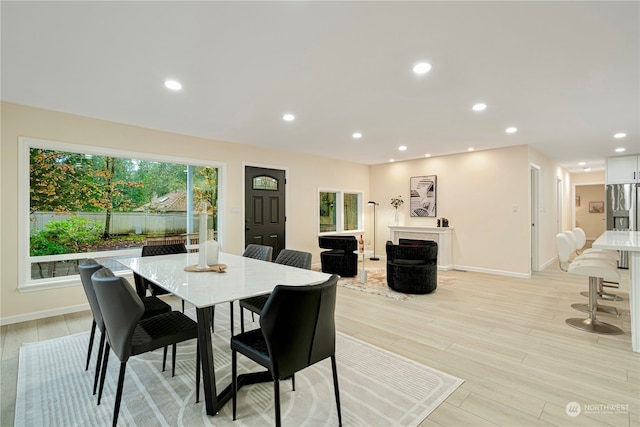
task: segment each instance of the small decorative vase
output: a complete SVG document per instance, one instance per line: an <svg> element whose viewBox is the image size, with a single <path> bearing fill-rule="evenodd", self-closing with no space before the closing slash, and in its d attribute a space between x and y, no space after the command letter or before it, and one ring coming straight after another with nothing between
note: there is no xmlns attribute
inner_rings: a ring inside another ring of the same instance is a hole
<svg viewBox="0 0 640 427"><path fill-rule="evenodd" d="M394 216L393 225L399 225L399 214L397 210L397 208L394 213Z"/></svg>
<svg viewBox="0 0 640 427"><path fill-rule="evenodd" d="M214 240L210 240L206 242L206 251L205 251L207 263L208 266L214 266L219 264L219 243Z"/></svg>

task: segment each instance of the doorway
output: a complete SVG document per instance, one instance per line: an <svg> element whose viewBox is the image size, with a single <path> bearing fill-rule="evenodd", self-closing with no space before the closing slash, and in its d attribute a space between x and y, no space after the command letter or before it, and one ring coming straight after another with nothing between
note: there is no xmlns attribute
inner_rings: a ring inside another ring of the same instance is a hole
<svg viewBox="0 0 640 427"><path fill-rule="evenodd" d="M581 184L575 186L575 227L579 227L583 229L587 237L587 248L596 239L603 234L606 228L605 213L592 207L605 200L605 188L604 184Z"/></svg>
<svg viewBox="0 0 640 427"><path fill-rule="evenodd" d="M285 191L286 179L284 170L250 166L245 166L245 247L250 244L273 246L273 258L275 259L280 252L285 246L285 225L286 221L285 210Z"/></svg>
<svg viewBox="0 0 640 427"><path fill-rule="evenodd" d="M531 163L530 168L530 199L531 213L530 211L531 221L530 239L531 241L531 265L530 267L532 272L540 270L539 261L539 200L540 196L539 192L540 184L540 167Z"/></svg>

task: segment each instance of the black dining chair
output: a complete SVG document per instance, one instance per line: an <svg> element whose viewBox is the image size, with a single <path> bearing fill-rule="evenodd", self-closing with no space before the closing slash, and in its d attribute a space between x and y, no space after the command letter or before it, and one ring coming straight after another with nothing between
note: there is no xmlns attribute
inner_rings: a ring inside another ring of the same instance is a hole
<svg viewBox="0 0 640 427"><path fill-rule="evenodd" d="M188 252L185 245L181 243L180 244L148 245L142 246L141 257L189 253ZM134 279L137 293L141 298L146 296L147 290L150 290L152 296L156 296L170 293L168 291L160 287L141 276L135 273L134 274ZM185 308L184 300L182 300L182 312L184 312Z"/></svg>
<svg viewBox="0 0 640 427"><path fill-rule="evenodd" d="M173 356L172 377L175 373L176 343L198 338L197 323L182 313L174 311L143 319L144 306L140 298L125 278L117 277L107 268L103 268L92 274L92 283L102 315L106 331L107 341L102 367L98 397L98 405L100 404L103 391L110 349L112 349L120 361L120 368L114 408L113 426L116 426L120 407L127 361L132 356L152 351L169 345L173 346ZM196 356L196 402L199 402L200 368L199 345L197 345Z"/></svg>
<svg viewBox="0 0 640 427"><path fill-rule="evenodd" d="M288 249L283 249L276 258L275 263L306 269L311 269L312 259L312 253ZM239 302L240 308L241 330L244 333L244 309L248 310L253 314L254 313L260 315L261 312L270 294L241 299Z"/></svg>
<svg viewBox="0 0 640 427"><path fill-rule="evenodd" d="M93 259L84 259L79 266L79 271L82 284L92 313L93 319L87 355L85 370L88 370L94 341L96 328L100 331L101 335L94 377L93 395L97 394L96 393L106 336L103 319L90 277L97 271L104 267ZM151 317L159 314L171 312L171 306L154 296L141 298L144 306L143 318Z"/></svg>
<svg viewBox="0 0 640 427"><path fill-rule="evenodd" d="M241 256L271 262L273 253L273 247L264 245L254 244L248 244L245 250Z"/></svg>
<svg viewBox="0 0 640 427"><path fill-rule="evenodd" d="M279 381L291 377L293 390L295 390L295 373L327 358L331 359L335 395L339 425L341 425L341 413L335 351L335 317L336 287L339 275L332 275L326 282L317 285L301 286L290 286L280 285L276 286L264 307L259 320L262 327L231 337L233 419L236 419L238 381L237 370L237 353L240 353L269 370L274 381L275 416L276 426L281 427Z"/></svg>
<svg viewBox="0 0 640 427"><path fill-rule="evenodd" d="M246 247L242 255L244 257L255 259L268 262L272 262L273 251L273 247L265 245L254 244L250 244L246 246ZM233 301L230 302L231 323L230 328L232 336L234 329L233 306ZM241 329L244 333L244 323L243 310L241 306L240 310L241 320ZM215 307L212 307L212 320Z"/></svg>

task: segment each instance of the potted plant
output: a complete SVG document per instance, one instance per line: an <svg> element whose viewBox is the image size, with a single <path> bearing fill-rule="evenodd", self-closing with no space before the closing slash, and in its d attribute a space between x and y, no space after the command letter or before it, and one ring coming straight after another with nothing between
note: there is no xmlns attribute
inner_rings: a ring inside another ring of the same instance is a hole
<svg viewBox="0 0 640 427"><path fill-rule="evenodd" d="M404 202L401 195L399 195L399 196L391 198L391 203L390 201L391 206L395 209L394 218L394 225L398 225L399 221L398 209Z"/></svg>

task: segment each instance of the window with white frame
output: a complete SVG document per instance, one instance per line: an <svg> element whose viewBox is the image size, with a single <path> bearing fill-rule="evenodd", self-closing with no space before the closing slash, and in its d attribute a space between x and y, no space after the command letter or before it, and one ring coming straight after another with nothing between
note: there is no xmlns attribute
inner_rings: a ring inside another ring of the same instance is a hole
<svg viewBox="0 0 640 427"><path fill-rule="evenodd" d="M356 232L362 230L363 216L363 193L354 191L332 190L327 190L321 189L319 192L319 218L318 223L319 229L319 233L329 233Z"/></svg>
<svg viewBox="0 0 640 427"><path fill-rule="evenodd" d="M198 243L200 227L207 227L207 238L218 238L221 179L224 165L196 160L121 151L20 137L20 208L21 216L19 249L21 263L19 288L36 288L56 286L77 280L79 262L86 258L95 258L103 264L115 269L122 268L114 259L139 255L141 246L150 244L183 243L188 246ZM207 207L207 224L199 224L200 212Z"/></svg>

